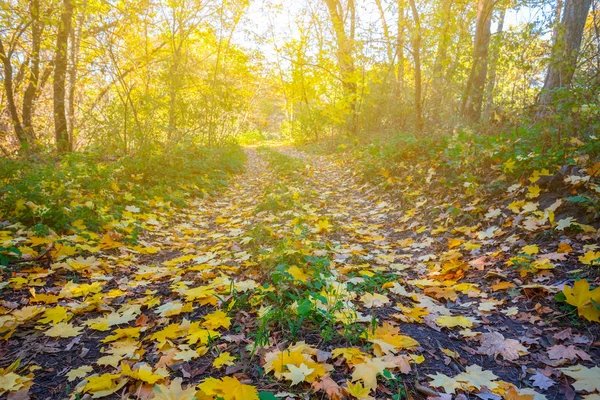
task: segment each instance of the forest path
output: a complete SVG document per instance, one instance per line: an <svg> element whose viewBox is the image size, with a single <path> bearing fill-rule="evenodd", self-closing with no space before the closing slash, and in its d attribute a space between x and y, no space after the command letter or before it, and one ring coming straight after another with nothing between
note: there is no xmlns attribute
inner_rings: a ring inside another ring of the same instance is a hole
<svg viewBox="0 0 600 400"><path fill-rule="evenodd" d="M508 278L485 272L486 262L475 244L486 240L470 239L471 253L460 253L435 234L437 227L414 222L412 213L373 185L360 183L353 173L330 157L311 156L288 147L247 149L246 172L232 178L229 186L217 195L195 200L182 210L159 205L155 215L144 216L147 229L134 247L107 235L95 246L84 247L94 254L88 258L66 258L52 265L51 272L35 269L18 274L12 282L17 289L3 292L3 306L17 310L0 318L1 333L9 339L0 347L1 369L18 360L32 372L31 397L39 399L63 399L75 393L116 398L127 392L141 398L150 398L154 384L169 386L176 377L208 394L206 379L232 377L259 390L303 394L311 390L323 390L334 400L347 393L364 398L369 394L385 399L408 390L417 399L435 391L496 389L496 393L529 393L534 382L545 387L548 398L563 398L559 390L572 390L554 380L558 373L550 367L573 364L577 359L597 364L600 355L593 343L598 334L580 327L566 328L561 321L544 318L549 308L537 303L534 286L527 297L508 294ZM292 368L304 369L306 376L293 375ZM215 392L218 396L233 400L227 393ZM495 393L483 398L499 399Z"/></svg>

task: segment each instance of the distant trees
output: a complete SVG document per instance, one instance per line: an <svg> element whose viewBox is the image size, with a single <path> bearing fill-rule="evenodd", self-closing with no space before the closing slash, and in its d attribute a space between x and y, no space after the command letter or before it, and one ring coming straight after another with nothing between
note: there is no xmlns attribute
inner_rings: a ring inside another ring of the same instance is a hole
<svg viewBox="0 0 600 400"><path fill-rule="evenodd" d="M157 145L170 146L191 141L213 146L248 129L269 129L299 140L319 140L341 134L359 135L401 130L428 133L464 124L472 126L534 115L545 117L554 112L596 112L600 83L600 24L595 0L551 0L553 9L536 2L509 2L505 0L472 0L466 3L447 0L296 0L293 8L284 0L254 0L265 8L260 17L247 15L249 0L130 0L125 8L112 2L89 0L5 0L0 10L0 151L9 154L52 150L62 154L81 147L96 146L124 153L150 151ZM521 6L520 16L531 14L531 21L515 24L512 16ZM553 107L566 98L586 107Z"/></svg>

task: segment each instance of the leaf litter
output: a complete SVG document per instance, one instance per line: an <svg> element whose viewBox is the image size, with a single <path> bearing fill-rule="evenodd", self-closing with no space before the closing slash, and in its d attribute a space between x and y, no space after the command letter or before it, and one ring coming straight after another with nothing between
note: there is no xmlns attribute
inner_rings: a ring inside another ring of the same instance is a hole
<svg viewBox="0 0 600 400"><path fill-rule="evenodd" d="M599 398L600 394L599 344L600 289L589 286L600 274L583 279L573 277L583 265L598 268L598 230L571 217L555 218L561 199L542 209L536 201L543 189L533 184L512 190L510 203L497 202L469 224L459 225L450 214L427 220L427 201L400 205L392 195L358 179L353 168L287 148L248 150L248 167L219 196L197 200L186 209L172 209L159 204L151 215L128 209L127 218L143 223L145 230L136 245L121 242L118 233L99 236L83 227L70 235L39 237L23 227L2 231L2 241L22 247L23 253L37 256L51 245L52 264L26 263L2 276L0 393L13 398L54 398L233 399L302 398L311 391L331 398L448 398L461 392L485 399ZM543 232L548 232L550 240L532 242Z"/></svg>

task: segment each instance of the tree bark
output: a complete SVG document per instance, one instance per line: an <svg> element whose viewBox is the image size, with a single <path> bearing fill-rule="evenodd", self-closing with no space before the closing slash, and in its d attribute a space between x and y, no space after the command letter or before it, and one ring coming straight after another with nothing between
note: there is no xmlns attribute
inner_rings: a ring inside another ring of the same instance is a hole
<svg viewBox="0 0 600 400"><path fill-rule="evenodd" d="M6 95L7 109L8 109L15 134L22 148L28 146L27 138L19 117L14 97L13 76L13 70L11 62L11 57L12 55L10 50L7 52L1 39L0 40L0 60L3 66L4 72L4 86Z"/></svg>
<svg viewBox="0 0 600 400"><path fill-rule="evenodd" d="M539 104L546 106L552 103L553 97L553 93L557 88L567 87L571 84L577 62L578 55L582 40L584 29L591 4L591 0L566 0L565 3L561 22L558 28L550 62L542 91L539 98Z"/></svg>
<svg viewBox="0 0 600 400"><path fill-rule="evenodd" d="M68 131L66 112L66 80L68 61L68 46L69 38L72 27L72 20L73 8L71 0L63 0L63 8L56 40L56 46L53 91L54 89L54 118L56 146L59 153L66 153L72 151L72 145Z"/></svg>
<svg viewBox="0 0 600 400"><path fill-rule="evenodd" d="M433 94L431 110L433 115L438 118L441 118L442 104L446 82L446 76L444 72L448 59L448 48L451 42L452 37L449 33L453 18L452 10L453 0L444 0L443 5L442 23L440 27L440 35L437 48L436 56L434 64L432 82Z"/></svg>
<svg viewBox="0 0 600 400"><path fill-rule="evenodd" d="M75 116L75 100L77 85L77 79L79 59L79 55L83 26L85 23L87 4L87 0L83 0L77 20L77 25L76 29L71 29L71 44L70 63L68 73L69 78L68 101L68 127L69 137L72 144L75 144L75 127L76 123Z"/></svg>
<svg viewBox="0 0 600 400"><path fill-rule="evenodd" d="M494 104L494 93L496 82L496 77L497 63L499 55L500 47L503 41L503 31L506 12L506 7L502 7L497 30L495 34L494 44L490 61L489 77L486 92L484 110L484 119L488 119L491 118Z"/></svg>
<svg viewBox="0 0 600 400"><path fill-rule="evenodd" d="M422 132L423 125L422 116L422 98L421 71L420 49L421 43L421 28L419 15L416 7L415 0L409 0L411 9L413 16L415 27L413 34L413 38L412 42L413 46L414 69L415 99L415 125L418 132Z"/></svg>
<svg viewBox="0 0 600 400"><path fill-rule="evenodd" d="M461 110L463 117L470 122L478 122L481 116L487 73L489 45L491 36L491 23L494 4L494 0L479 0L474 43L473 61L463 98Z"/></svg>
<svg viewBox="0 0 600 400"><path fill-rule="evenodd" d="M403 95L405 85L404 76L405 71L404 68L405 61L404 52L404 46L405 16L405 0L398 0L397 3L398 10L397 31L396 52L398 67L397 66L396 86L398 110L398 115L400 127L404 129L404 118Z"/></svg>
<svg viewBox="0 0 600 400"><path fill-rule="evenodd" d="M40 20L40 9L39 0L31 0L30 5L32 45L28 82L28 85L24 93L23 98L22 112L23 126L27 140L30 145L33 143L35 135L32 120L34 106L34 102L38 88L40 69L40 51L43 28L43 24Z"/></svg>
<svg viewBox="0 0 600 400"><path fill-rule="evenodd" d="M385 42L386 47L386 51L388 58L388 62L392 65L394 61L393 56L393 51L392 47L393 45L390 39L389 28L385 17L385 13L382 2L381 0L375 0L380 16L383 31Z"/></svg>
<svg viewBox="0 0 600 400"><path fill-rule="evenodd" d="M344 89L349 102L350 114L348 125L349 131L353 134L357 134L356 113L356 105L357 85L355 81L355 68L353 52L354 48L355 13L354 0L348 0L348 6L351 20L349 33L346 33L343 18L343 9L340 0L324 0L327 6L334 31L337 45L337 57Z"/></svg>

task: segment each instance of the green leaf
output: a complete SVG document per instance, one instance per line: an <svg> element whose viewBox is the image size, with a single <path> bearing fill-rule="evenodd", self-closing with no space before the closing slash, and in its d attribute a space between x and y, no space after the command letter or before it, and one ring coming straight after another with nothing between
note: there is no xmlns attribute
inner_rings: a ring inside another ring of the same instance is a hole
<svg viewBox="0 0 600 400"><path fill-rule="evenodd" d="M278 400L276 396L271 392L262 391L258 393L258 396L260 400Z"/></svg>

